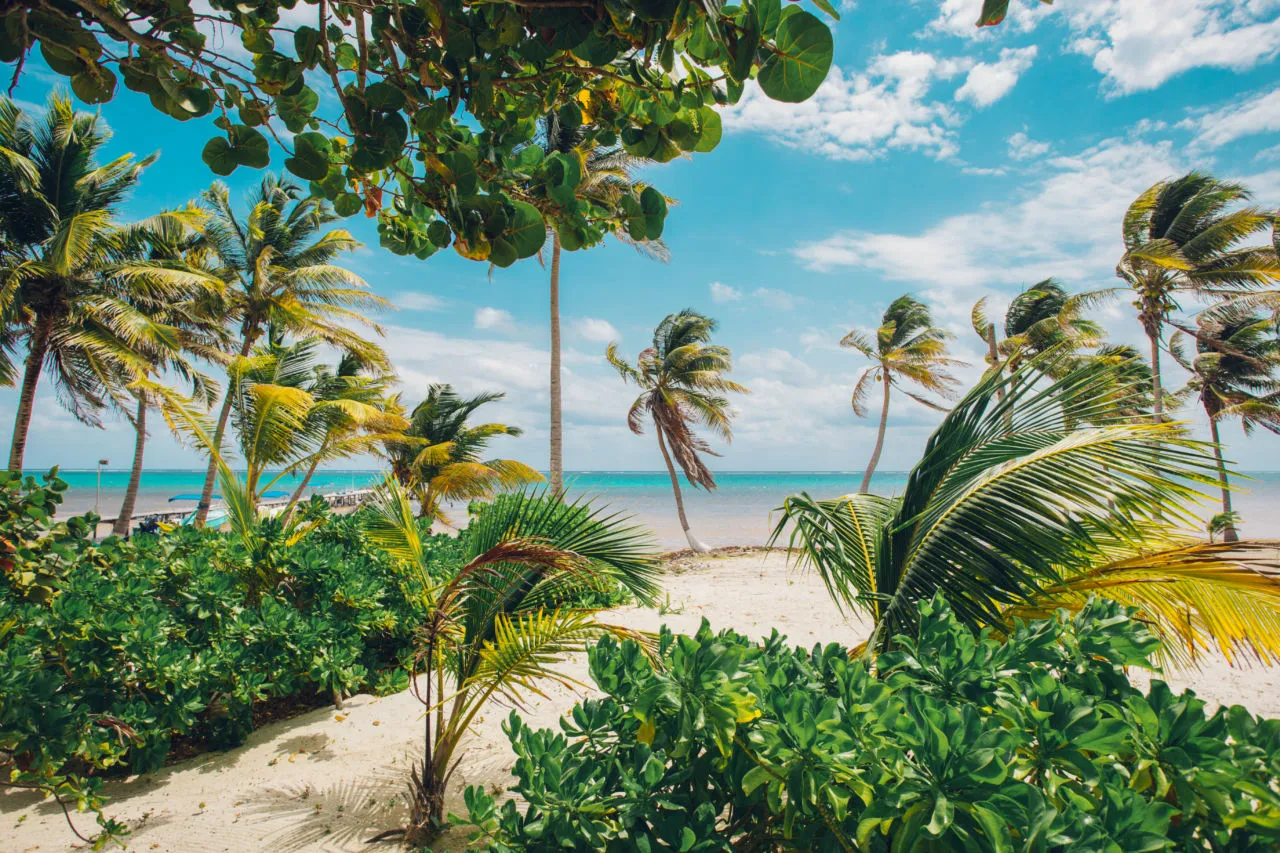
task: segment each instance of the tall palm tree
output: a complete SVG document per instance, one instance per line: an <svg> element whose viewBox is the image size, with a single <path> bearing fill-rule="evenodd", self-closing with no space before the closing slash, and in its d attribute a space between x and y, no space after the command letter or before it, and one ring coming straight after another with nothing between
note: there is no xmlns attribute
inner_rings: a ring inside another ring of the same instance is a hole
<svg viewBox="0 0 1280 853"><path fill-rule="evenodd" d="M316 367L309 389L314 401L303 428L305 432L320 433L316 451L306 459L294 464L288 471L304 470L304 475L291 496L281 518L287 522L320 464L346 458L375 448L379 443L398 437L409 425L407 420L393 411L394 404L388 392L394 378L384 373L368 374L368 367L355 355L345 352L335 368L324 365Z"/></svg>
<svg viewBox="0 0 1280 853"><path fill-rule="evenodd" d="M564 124L556 112L542 119L538 144L547 151L577 156L582 164L583 179L577 190L580 197L610 210L618 209L622 196L635 196L648 185L634 179L634 171L652 160L628 154L621 146L589 148L583 146L588 133L585 125L571 128ZM561 244L559 234L553 229L547 229L551 240L550 284L550 488L554 494L563 491L563 443L560 298ZM615 234L622 241L630 244L649 260L669 261L669 252L663 241L635 241L625 231Z"/></svg>
<svg viewBox="0 0 1280 853"><path fill-rule="evenodd" d="M194 210L172 211L128 227L117 225L112 217L156 155L137 161L129 154L99 166L96 156L112 136L99 116L76 112L68 96L54 92L42 116L29 115L7 98L0 98L0 264L0 317L5 347L0 354L0 379L11 385L14 372L7 350L20 342L27 349L9 459L9 470L22 468L35 397L42 370L49 372L63 405L80 421L99 427L112 380L122 366L135 372L146 368L138 347L164 340L172 332L130 303L130 294L160 301L180 301L208 284L207 276L186 268L131 257L138 233L166 226L189 227L199 218Z"/></svg>
<svg viewBox="0 0 1280 853"><path fill-rule="evenodd" d="M1162 420L1165 403L1160 358L1165 325L1171 313L1179 308L1178 296L1183 293L1220 294L1261 287L1280 278L1280 260L1273 245L1241 246L1249 236L1272 229L1272 214L1255 206L1237 207L1251 198L1251 193L1242 184L1221 181L1206 173L1192 172L1174 180L1158 182L1139 196L1127 209L1121 230L1126 250L1115 271L1134 294L1138 316L1149 341L1154 390L1152 419Z"/></svg>
<svg viewBox="0 0 1280 853"><path fill-rule="evenodd" d="M1104 360L1084 360L1050 383L1030 381L1035 374L1054 375L1045 365L1027 364L1011 377L989 372L948 414L929 440L902 496L891 498L862 494L824 501L800 494L786 499L774 542L788 531L802 561L818 570L836 603L866 612L876 625L866 648L881 650L917 630L920 604L943 590L957 618L970 626L1008 628L1017 619L1041 618L1059 608L1078 609L1094 594L1134 607L1166 641L1164 654L1178 663L1191 662L1200 649L1216 648L1227 654L1280 662L1280 563L1268 543L1203 544L1184 533L1204 498L1196 484L1212 484L1215 462L1209 447L1188 437L1179 424L1140 422L1115 414L1116 375ZM1004 402L995 392L1003 384Z"/></svg>
<svg viewBox="0 0 1280 853"><path fill-rule="evenodd" d="M249 211L243 219L235 212L225 185L217 182L201 197L210 217L203 230L229 288L225 312L229 323L238 324L239 356L246 358L269 328L302 339L316 339L358 355L368 363L386 366L386 356L379 347L342 324L349 321L382 332L360 310L388 308L387 301L372 294L360 276L334 263L339 256L361 245L345 230L322 230L338 218L324 200L307 197L297 185L276 176L267 176L249 200ZM207 516L217 471L216 462L211 459L197 512L197 524ZM220 447L233 404L230 394L225 398L214 429L213 441Z"/></svg>
<svg viewBox="0 0 1280 853"><path fill-rule="evenodd" d="M210 273L203 289L180 301L172 302L135 289L127 297L131 306L173 330L173 335L141 342L138 348L146 369L144 376L122 371L113 390L112 400L135 431L135 445L129 481L112 532L121 536L129 534L143 468L149 409L164 402L152 389L154 379L165 370L189 384L191 394L186 403L205 409L211 406L219 393L218 385L191 362L192 358L217 362L221 360L226 344L226 329L218 309L222 292L222 281ZM171 221L166 227L137 234L139 242L136 252L141 259L168 262L176 268L183 264L198 270L207 265L207 255L203 250L203 238L197 229L175 227Z"/></svg>
<svg viewBox="0 0 1280 853"><path fill-rule="evenodd" d="M1275 376L1280 367L1280 345L1274 319L1265 318L1248 309L1225 306L1207 310L1198 317L1196 329L1176 333L1170 341L1170 349L1176 360L1192 374L1188 387L1198 398L1208 417L1221 492L1224 519L1223 541L1234 542L1239 538L1234 526L1227 470L1222 454L1218 423L1228 418L1239 418L1247 436L1257 425L1280 435L1280 380ZM1184 333L1192 336L1195 354L1193 358L1186 357L1182 343Z"/></svg>
<svg viewBox="0 0 1280 853"><path fill-rule="evenodd" d="M871 479L882 452L890 404L891 389L896 386L913 399L935 410L944 411L942 407L924 397L902 389L902 381L912 381L928 391L944 397L950 397L958 382L946 369L963 363L946 356L946 341L952 337L950 333L934 326L929 307L907 294L896 299L884 313L881 324L874 334L874 341L862 331L852 330L841 341L841 346L854 349L875 363L861 374L853 390L852 407L857 416L866 417L866 401L873 383L879 382L883 390L883 401L877 439L860 487L860 494L868 493Z"/></svg>
<svg viewBox="0 0 1280 853"><path fill-rule="evenodd" d="M651 346L640 352L635 367L618 357L616 343L610 343L605 356L625 381L633 383L642 390L628 411L627 423L635 435L643 434L645 416L651 419L673 489L679 519L690 548L700 553L710 550L691 533L672 456L692 486L712 490L716 487L714 476L701 459L700 454L718 455L693 431L694 424L700 423L727 442L732 440L731 411L726 393L749 393L747 388L724 377L732 370L732 352L726 347L709 343L718 323L690 309L668 315L655 329Z"/></svg>
<svg viewBox="0 0 1280 853"><path fill-rule="evenodd" d="M524 432L518 427L500 423L468 424L469 417L479 408L505 398L502 393L485 393L464 399L449 384L431 384L424 400L413 409L403 434L385 437L382 441L384 455L388 458L393 476L419 504L419 516L447 522L442 506L445 502L492 498L499 490L544 481L542 475L526 464L510 459L483 459L490 443L497 436L519 436ZM402 411L398 405L390 405L387 412L398 415Z"/></svg>

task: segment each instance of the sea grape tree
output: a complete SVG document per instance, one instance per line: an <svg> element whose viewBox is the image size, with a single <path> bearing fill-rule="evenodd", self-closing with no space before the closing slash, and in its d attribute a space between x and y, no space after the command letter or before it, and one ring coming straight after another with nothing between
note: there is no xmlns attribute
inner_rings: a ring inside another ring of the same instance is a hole
<svg viewBox="0 0 1280 853"><path fill-rule="evenodd" d="M450 244L465 257L505 266L539 251L550 224L567 250L594 244L613 231L641 240L660 237L666 213L665 198L654 188L626 195L608 209L576 193L584 177L580 158L530 145L538 118L554 113L568 126L585 126L584 149L619 144L633 154L662 161L715 148L722 134L717 107L737 103L750 79L773 100L799 103L812 95L826 76L834 56L832 34L818 14L778 0L516 0L3 0L0 4L0 58L19 71L33 50L87 103L107 103L123 86L147 95L156 109L181 121L210 116L218 131L203 148L203 159L215 173L226 176L240 166L263 168L272 160L272 139L286 154L283 165L346 216L362 210L378 219L383 246L421 259ZM985 0L980 23L998 23L1009 0ZM812 0L821 14L838 17L828 0Z"/></svg>

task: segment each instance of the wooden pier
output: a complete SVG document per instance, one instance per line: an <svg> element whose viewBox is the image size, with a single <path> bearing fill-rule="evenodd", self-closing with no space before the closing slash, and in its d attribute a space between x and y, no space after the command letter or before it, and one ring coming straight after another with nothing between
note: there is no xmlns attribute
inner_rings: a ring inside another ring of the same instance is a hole
<svg viewBox="0 0 1280 853"><path fill-rule="evenodd" d="M339 492L325 493L320 495L332 509L355 509L367 502L374 492L373 488L367 488ZM148 512L136 513L130 519L131 530L144 520L149 519L162 523L179 523L194 511L193 506L183 509L168 509ZM260 513L276 514L270 510L281 511L288 505L288 499L276 499L261 502L258 507ZM99 520L99 528L105 526L109 529L114 526L118 517L110 517Z"/></svg>

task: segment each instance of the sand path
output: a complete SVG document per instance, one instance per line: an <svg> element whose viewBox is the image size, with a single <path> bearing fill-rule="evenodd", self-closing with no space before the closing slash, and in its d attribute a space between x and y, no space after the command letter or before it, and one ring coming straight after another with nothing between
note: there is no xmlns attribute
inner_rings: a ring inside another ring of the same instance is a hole
<svg viewBox="0 0 1280 853"><path fill-rule="evenodd" d="M183 853L281 851L347 851L388 849L390 845L367 846L363 841L382 830L401 825L404 811L400 796L410 765L422 746L421 705L408 693L383 698L361 695L347 701L345 711L319 710L257 730L238 750L201 756L138 778L108 783L109 813L134 828L129 850ZM866 625L842 618L816 577L788 571L783 554L756 552L675 560L665 581L669 599L662 612L624 607L610 616L611 621L650 631L665 623L680 632L694 632L704 616L717 628L731 627L750 636L765 636L775 627L799 645L834 641L848 644L866 636ZM28 794L0 793L0 852L84 850L68 832L58 807ZM1176 687L1193 686L1203 697L1226 704L1242 703L1258 714L1280 718L1280 669L1238 670L1216 660L1192 676L1169 679ZM455 782L450 808L461 811L460 790L468 783L500 788L508 784L512 757L500 726L508 711L496 706L480 719ZM575 691L553 687L523 715L534 726L552 726L577 698ZM579 655L565 670L586 682L585 660ZM437 850L458 849L457 839L445 839ZM88 831L93 820L79 815L78 824Z"/></svg>

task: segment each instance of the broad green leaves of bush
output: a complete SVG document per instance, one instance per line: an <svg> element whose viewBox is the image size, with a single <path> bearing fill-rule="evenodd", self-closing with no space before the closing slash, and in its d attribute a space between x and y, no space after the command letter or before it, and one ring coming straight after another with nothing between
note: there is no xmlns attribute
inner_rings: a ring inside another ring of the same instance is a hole
<svg viewBox="0 0 1280 853"><path fill-rule="evenodd" d="M383 246L422 258L450 244L463 256L504 266L536 253L549 225L567 248L595 245L608 233L625 231L634 239L657 239L665 209L638 219L632 212L578 197L583 175L576 154L538 158L522 154L534 139L537 120L553 113L583 132L582 150L620 145L632 153L664 162L681 154L713 150L722 132L715 108L736 103L753 77L768 98L801 102L817 91L833 60L832 32L819 17L781 0L682 2L675 0L616 0L520 4L453 0L373 4L307 0L263 0L254 3L129 0L68 4L20 0L0 14L0 61L19 63L34 49L88 104L111 101L120 84L149 98L156 109L181 121L211 116L218 133L203 146L203 161L218 175L269 164L273 139L288 154L283 164L346 215L362 209L379 217ZM814 0L820 11L837 18L829 0Z"/></svg>
<svg viewBox="0 0 1280 853"><path fill-rule="evenodd" d="M955 619L941 597L923 605L920 637L898 637L897 650L877 658L875 674L837 645L790 649L776 633L760 647L731 632L713 633L705 624L694 638L662 633L657 669L636 644L602 641L590 654L592 676L606 696L577 705L558 733L531 730L513 713L506 727L517 756L514 772L525 810L472 788L466 797L479 844L491 851L853 851L1052 851L1263 850L1280 843L1280 721L1257 719L1240 706L1212 712L1190 692L1177 695L1158 680L1145 695L1130 684L1124 668L1145 663L1157 642L1115 603L1093 601L1078 614L1019 626L1009 637L976 636Z"/></svg>

